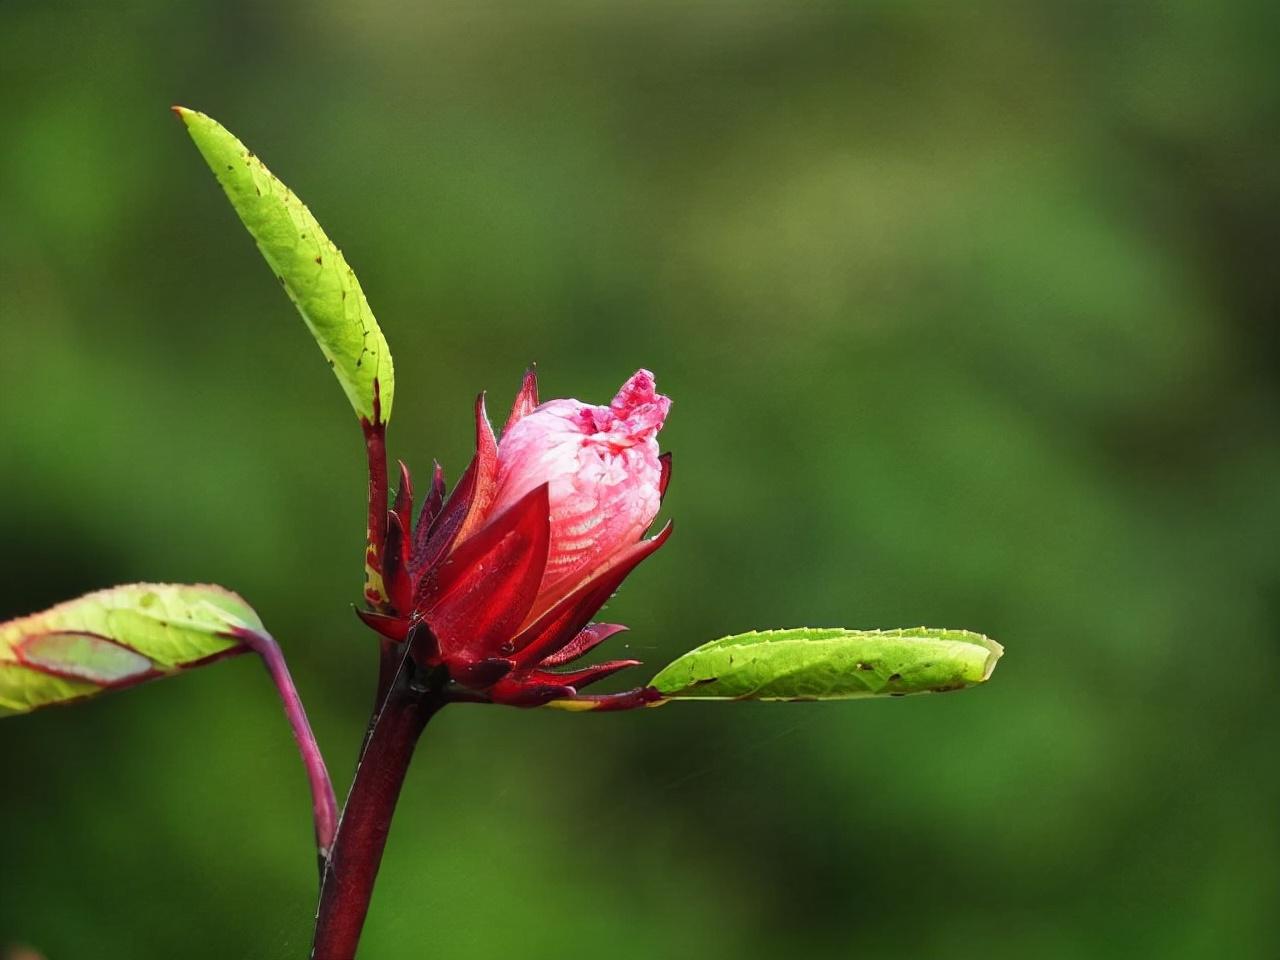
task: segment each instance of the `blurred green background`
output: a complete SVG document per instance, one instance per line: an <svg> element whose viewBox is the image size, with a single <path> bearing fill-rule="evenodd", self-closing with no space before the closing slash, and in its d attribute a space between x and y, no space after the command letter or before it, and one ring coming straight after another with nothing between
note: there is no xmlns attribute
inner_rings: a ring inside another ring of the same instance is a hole
<svg viewBox="0 0 1280 960"><path fill-rule="evenodd" d="M0 330L1 619L130 579L213 580L245 593L284 644L342 794L370 705L376 645L349 612L360 593L364 479L359 434L344 397L168 107L184 102L224 121L306 200L357 269L395 352L399 384L390 446L422 473L439 456L455 477L470 454L469 400L486 387L499 420L528 360L539 361L545 394L603 401L641 364L676 401L663 446L675 451L674 539L633 576L608 611L633 629L610 646L660 665L697 642L762 625L963 626L990 633L1009 648L991 686L964 695L832 705L691 705L606 717L455 707L433 723L409 778L367 929L364 957L1276 957L1280 952L1277 726L1280 523L1280 272L1280 14L1273 3L471 3L7 2L0 9ZM0 724L0 941L35 944L50 958L298 958L307 952L315 885L305 779L262 668L244 658L190 676Z"/></svg>

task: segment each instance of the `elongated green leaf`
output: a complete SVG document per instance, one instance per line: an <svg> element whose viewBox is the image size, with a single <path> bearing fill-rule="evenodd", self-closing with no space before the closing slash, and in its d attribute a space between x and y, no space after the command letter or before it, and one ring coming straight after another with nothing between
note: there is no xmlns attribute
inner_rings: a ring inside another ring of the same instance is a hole
<svg viewBox="0 0 1280 960"><path fill-rule="evenodd" d="M0 716L76 700L104 691L167 675L248 649L244 638L233 631L266 635L256 613L236 594L213 585L132 584L89 594L39 613L0 624Z"/></svg>
<svg viewBox="0 0 1280 960"><path fill-rule="evenodd" d="M746 633L713 641L685 654L661 671L650 684L667 699L835 700L957 690L988 680L1004 648L980 634L957 630L920 628L878 631L805 628Z"/></svg>
<svg viewBox="0 0 1280 960"><path fill-rule="evenodd" d="M394 372L390 351L352 268L306 207L253 153L211 117L183 107L174 107L226 195L313 334L359 417L371 423L389 421L394 393Z"/></svg>

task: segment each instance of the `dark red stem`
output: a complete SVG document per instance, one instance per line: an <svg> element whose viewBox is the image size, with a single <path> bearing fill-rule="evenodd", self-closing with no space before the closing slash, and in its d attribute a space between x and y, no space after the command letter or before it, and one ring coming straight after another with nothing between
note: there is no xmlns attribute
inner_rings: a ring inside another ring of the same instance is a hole
<svg viewBox="0 0 1280 960"><path fill-rule="evenodd" d="M382 554L384 549L389 498L386 459L385 423L362 421L362 428L364 433L369 477L367 529L369 549L372 553L375 568L380 574L382 567Z"/></svg>
<svg viewBox="0 0 1280 960"><path fill-rule="evenodd" d="M356 775L339 822L335 841L322 881L311 960L353 960L370 901L397 800L419 736L429 720L445 702L442 692L421 681L425 679L406 659L381 705L357 768Z"/></svg>
<svg viewBox="0 0 1280 960"><path fill-rule="evenodd" d="M372 421L362 417L360 421L365 441L369 477L368 488L367 544L365 552L365 577L364 598L374 611L385 612L386 590L383 580L384 554L387 531L388 485L385 433L387 424L382 420L379 382L374 379L373 416Z"/></svg>

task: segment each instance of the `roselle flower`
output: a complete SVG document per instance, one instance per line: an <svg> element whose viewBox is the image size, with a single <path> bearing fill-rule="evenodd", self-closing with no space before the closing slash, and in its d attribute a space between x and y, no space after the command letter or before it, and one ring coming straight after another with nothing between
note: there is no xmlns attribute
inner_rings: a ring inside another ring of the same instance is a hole
<svg viewBox="0 0 1280 960"><path fill-rule="evenodd" d="M367 598L385 612L361 614L369 624L395 642L411 641L414 656L426 668L446 667L451 679L495 702L533 707L555 700L587 700L598 710L639 706L657 697L645 689L603 697L583 697L578 690L640 661L615 660L578 669L558 671L625 627L589 621L637 564L661 546L670 534L670 523L653 539L642 539L657 514L670 474L670 456L659 456L656 436L669 412L670 399L657 393L652 373L641 369L623 385L609 406L592 406L569 398L538 404L535 374L527 373L499 443L486 416L483 395L476 402L476 455L448 498L439 465L415 525L411 523L413 492L404 466L379 563L387 595Z"/></svg>
<svg viewBox="0 0 1280 960"><path fill-rule="evenodd" d="M350 265L300 200L240 141L203 113L174 108L320 347L362 425L369 470L365 620L384 635L375 703L350 791L340 813L327 771L279 646L251 607L235 593L212 585L137 583L92 593L0 624L0 716L24 713L186 671L237 653L256 652L275 683L310 780L321 883L311 960L353 960L357 949L398 798L419 738L430 719L449 703L474 700L526 706L554 703L573 709L624 709L667 701L837 700L959 690L987 681L1004 648L987 637L964 630L805 628L752 631L706 642L667 665L643 688L607 696L584 696L580 689L637 661L623 659L577 669L567 666L623 627L590 621L631 570L666 541L671 526L645 541L669 478L670 460L659 455L656 438L670 407L647 371L638 371L605 408L565 399L539 405L534 376L527 374L499 444L479 399L476 406L476 455L448 497L439 466L415 523L409 472L401 465L401 489L388 509L386 430L397 386L389 347Z"/></svg>

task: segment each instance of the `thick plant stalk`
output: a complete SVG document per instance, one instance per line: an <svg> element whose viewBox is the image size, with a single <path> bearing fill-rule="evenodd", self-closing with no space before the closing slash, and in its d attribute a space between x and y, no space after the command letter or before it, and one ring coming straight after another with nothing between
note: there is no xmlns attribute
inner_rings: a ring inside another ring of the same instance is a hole
<svg viewBox="0 0 1280 960"><path fill-rule="evenodd" d="M364 749L338 827L331 854L323 874L311 960L353 960L368 909L394 811L417 741L426 724L445 702L442 693L415 682L416 669L406 656L381 705Z"/></svg>

